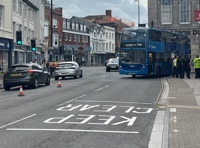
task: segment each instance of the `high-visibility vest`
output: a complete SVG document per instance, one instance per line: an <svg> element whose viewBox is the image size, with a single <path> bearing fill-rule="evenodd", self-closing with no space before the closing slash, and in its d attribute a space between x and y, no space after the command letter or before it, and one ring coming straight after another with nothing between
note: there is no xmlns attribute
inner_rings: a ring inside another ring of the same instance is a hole
<svg viewBox="0 0 200 148"><path fill-rule="evenodd" d="M200 68L200 58L196 58L196 68Z"/></svg>
<svg viewBox="0 0 200 148"><path fill-rule="evenodd" d="M174 59L174 67L176 67L177 61L177 59Z"/></svg>
<svg viewBox="0 0 200 148"><path fill-rule="evenodd" d="M194 61L194 66L195 68L199 68L200 64L199 66L198 59L200 58L195 58Z"/></svg>

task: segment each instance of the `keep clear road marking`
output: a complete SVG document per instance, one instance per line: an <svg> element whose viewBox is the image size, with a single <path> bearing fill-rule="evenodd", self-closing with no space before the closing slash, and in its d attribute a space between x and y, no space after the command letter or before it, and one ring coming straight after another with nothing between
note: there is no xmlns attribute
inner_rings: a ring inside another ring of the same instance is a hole
<svg viewBox="0 0 200 148"><path fill-rule="evenodd" d="M105 103L120 103L124 104L122 103L126 104L130 104L128 103L135 104L145 104L149 105L147 104L151 105L154 103L146 103L132 102L128 102L114 101L100 101L86 100L76 100L76 102L98 102L102 103L100 102Z"/></svg>
<svg viewBox="0 0 200 148"><path fill-rule="evenodd" d="M56 106L61 106L65 104L73 101L77 99L79 99L87 95L85 94L83 95L78 97L66 102Z"/></svg>
<svg viewBox="0 0 200 148"><path fill-rule="evenodd" d="M90 130L74 129L30 129L14 128L9 128L5 130L20 131L60 131L67 132L71 131L80 132L86 132L101 133L111 133L126 134L137 134L140 132L136 132L132 131L134 132L128 131L112 131L96 130Z"/></svg>
<svg viewBox="0 0 200 148"><path fill-rule="evenodd" d="M110 86L108 85L99 89L95 90L96 92L108 87Z"/></svg>
<svg viewBox="0 0 200 148"><path fill-rule="evenodd" d="M32 117L36 115L37 114L34 114L29 116L16 121L5 125L0 127L0 129L5 127L16 123L24 120Z"/></svg>

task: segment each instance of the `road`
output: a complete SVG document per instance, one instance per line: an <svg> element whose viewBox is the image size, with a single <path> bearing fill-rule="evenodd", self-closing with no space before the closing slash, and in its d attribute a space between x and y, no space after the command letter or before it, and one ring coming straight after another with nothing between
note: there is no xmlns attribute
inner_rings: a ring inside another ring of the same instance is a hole
<svg viewBox="0 0 200 148"><path fill-rule="evenodd" d="M159 78L151 78L124 76L120 75L117 71L106 73L105 71L105 67L83 67L83 78L76 79L68 78L61 80L62 88L57 88L58 81L51 79L51 85L49 86L42 85L37 89L33 89L25 88L23 91L26 96L20 97L17 96L19 92L19 88L15 88L9 91L0 90L0 138L1 148L147 148L151 134L158 107L154 105L161 89L161 83Z"/></svg>

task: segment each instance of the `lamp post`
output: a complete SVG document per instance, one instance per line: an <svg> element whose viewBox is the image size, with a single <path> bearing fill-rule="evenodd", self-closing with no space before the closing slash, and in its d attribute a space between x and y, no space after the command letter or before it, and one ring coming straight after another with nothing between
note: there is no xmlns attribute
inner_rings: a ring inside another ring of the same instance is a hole
<svg viewBox="0 0 200 148"><path fill-rule="evenodd" d="M138 26L139 28L140 20L140 9L139 0L134 0L134 2L138 2Z"/></svg>
<svg viewBox="0 0 200 148"><path fill-rule="evenodd" d="M196 38L196 42L198 45L198 50L197 54L199 54L199 35L197 33Z"/></svg>

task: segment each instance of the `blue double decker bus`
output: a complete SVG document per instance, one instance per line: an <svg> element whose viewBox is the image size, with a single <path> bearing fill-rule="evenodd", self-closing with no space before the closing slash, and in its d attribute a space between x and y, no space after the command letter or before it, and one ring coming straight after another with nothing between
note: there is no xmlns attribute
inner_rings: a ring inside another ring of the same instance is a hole
<svg viewBox="0 0 200 148"><path fill-rule="evenodd" d="M170 74L172 69L172 58L178 55L182 55L182 56L190 54L191 50L190 49L190 41L187 36L182 34L161 30L150 28L144 28L127 28L123 29L121 38L121 42L119 52L119 74L130 75L134 77L137 75L157 75L157 76Z"/></svg>

